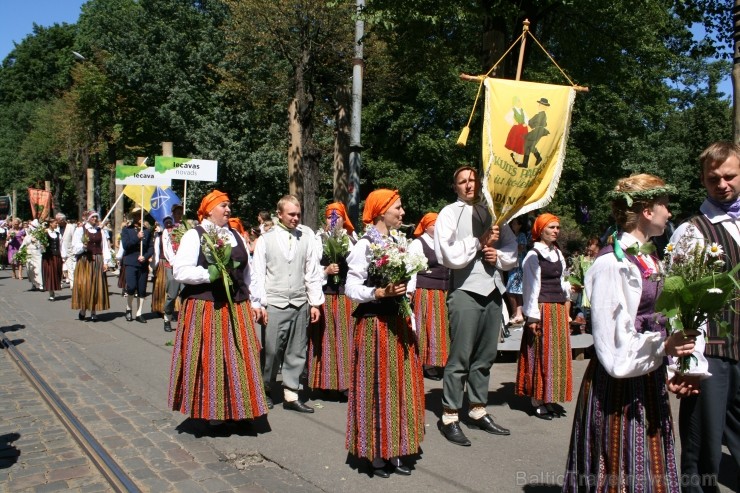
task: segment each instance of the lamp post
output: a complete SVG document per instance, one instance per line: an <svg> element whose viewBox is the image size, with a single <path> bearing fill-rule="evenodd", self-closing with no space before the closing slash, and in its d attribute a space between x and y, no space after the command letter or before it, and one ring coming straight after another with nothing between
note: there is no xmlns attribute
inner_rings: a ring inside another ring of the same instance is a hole
<svg viewBox="0 0 740 493"><path fill-rule="evenodd" d="M363 11L365 4L365 0L357 0L357 18L355 28L355 40L353 64L352 91L352 102L350 138L349 173L348 181L349 213L352 220L356 225L359 217L361 160L361 121L363 78L363 42L364 30Z"/></svg>

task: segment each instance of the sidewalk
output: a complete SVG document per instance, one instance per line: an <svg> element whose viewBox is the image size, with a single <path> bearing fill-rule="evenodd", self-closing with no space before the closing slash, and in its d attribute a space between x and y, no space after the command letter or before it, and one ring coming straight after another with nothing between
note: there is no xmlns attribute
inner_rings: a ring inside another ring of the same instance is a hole
<svg viewBox="0 0 740 493"><path fill-rule="evenodd" d="M43 293L28 292L29 283L9 279L9 274L0 270L0 327L17 329L7 333L9 338L19 340L18 347L143 491L202 492L239 491L250 492L440 492L513 492L542 493L559 492L570 437L573 409L587 361L574 361L574 401L564 405L569 417L545 422L529 415L529 401L513 395L516 372L515 352L503 353L493 368L488 405L497 422L511 429L511 436L499 437L462 427L474 445L464 448L447 443L436 428L441 410L441 382L426 380L426 433L421 455L416 458L411 477L392 475L390 479L369 478L363 466L348 455L344 446L346 404L324 400L309 400L317 412L309 415L283 410L279 402L266 418L251 424L226 426L215 432L166 408L172 334L162 331L162 320L146 313L147 324L124 321L124 299L111 294L111 310L101 314L99 323L80 322L70 306L70 290L63 290L52 304ZM0 469L0 491L97 491L96 471L78 471L81 476L63 480L69 488L64 488L46 472L83 467L69 449L48 464L32 461L34 441L47 438L46 425L50 435L63 439L52 419L35 410L31 397L25 398L27 382L19 376L4 353L0 359L0 376L6 384L1 395L0 434L21 433L21 437L10 444L20 452L15 463ZM18 490L16 480L37 474L47 482Z"/></svg>

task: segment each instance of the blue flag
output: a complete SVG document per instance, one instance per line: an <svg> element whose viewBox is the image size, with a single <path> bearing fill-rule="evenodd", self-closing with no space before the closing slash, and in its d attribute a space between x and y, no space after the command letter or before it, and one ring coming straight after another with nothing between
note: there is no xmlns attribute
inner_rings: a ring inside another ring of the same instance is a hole
<svg viewBox="0 0 740 493"><path fill-rule="evenodd" d="M174 205L181 204L181 200L173 190L169 188L164 189L164 188L157 187L152 195L150 200L151 206L149 213L160 225L164 226L164 221L165 217L172 217L171 210Z"/></svg>

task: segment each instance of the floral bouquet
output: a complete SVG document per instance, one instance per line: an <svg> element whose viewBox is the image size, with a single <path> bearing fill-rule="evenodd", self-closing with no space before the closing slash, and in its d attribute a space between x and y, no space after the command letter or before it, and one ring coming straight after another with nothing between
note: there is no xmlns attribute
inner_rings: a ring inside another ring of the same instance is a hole
<svg viewBox="0 0 740 493"><path fill-rule="evenodd" d="M178 227L173 228L170 234L173 249L176 253L180 243L185 233L191 229L189 222L185 220L176 226Z"/></svg>
<svg viewBox="0 0 740 493"><path fill-rule="evenodd" d="M729 329L728 322L719 319L720 312L736 297L740 285L735 277L740 267L739 263L729 272L722 271L725 264L723 248L715 243L702 246L698 243L693 244L695 227L691 226L678 244L668 244L665 250L664 267L664 287L656 303L656 311L666 316L669 334L677 331L692 332L700 332L702 327L711 319L717 320L720 332L726 334ZM678 358L678 371L685 374L690 368L692 360L697 360L694 355Z"/></svg>
<svg viewBox="0 0 740 493"><path fill-rule="evenodd" d="M17 265L21 265L22 266L26 264L28 259L27 245L22 245L19 249L15 254L13 258L13 263Z"/></svg>
<svg viewBox="0 0 740 493"><path fill-rule="evenodd" d="M368 276L375 286L384 287L392 283L407 282L415 274L429 267L425 255L408 253L408 241L404 234L395 230L391 230L390 237L384 237L370 225L364 233L371 238ZM405 295L400 297L399 306L399 314L405 317L410 317L413 313L408 299Z"/></svg>
<svg viewBox="0 0 740 493"><path fill-rule="evenodd" d="M332 209L330 217L330 226L329 231L323 234L323 257L328 264L337 264L348 255L350 248L350 239L345 229L338 227L338 222L339 216L337 212ZM339 274L332 275L333 284L340 284L340 279Z"/></svg>
<svg viewBox="0 0 740 493"><path fill-rule="evenodd" d="M49 237L46 230L41 227L34 229L31 233L32 237L36 239L41 247L46 248L49 246Z"/></svg>
<svg viewBox="0 0 740 493"><path fill-rule="evenodd" d="M229 313L234 337L238 339L237 327L234 309L234 304L231 295L233 284L229 271L238 267L241 262L235 261L231 258L232 247L230 241L230 237L228 233L215 227L210 227L205 229L201 239L201 248L208 264L208 269L210 281L214 282L222 277L229 306Z"/></svg>

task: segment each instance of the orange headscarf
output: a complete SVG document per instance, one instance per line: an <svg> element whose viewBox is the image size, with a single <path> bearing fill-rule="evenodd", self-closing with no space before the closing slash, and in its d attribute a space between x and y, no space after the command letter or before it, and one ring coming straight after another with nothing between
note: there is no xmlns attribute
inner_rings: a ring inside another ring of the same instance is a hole
<svg viewBox="0 0 740 493"><path fill-rule="evenodd" d="M362 219L364 224L372 224L375 218L381 215L389 209L390 207L400 196L397 190L383 189L379 189L370 193L366 199L364 207Z"/></svg>
<svg viewBox="0 0 740 493"><path fill-rule="evenodd" d="M532 239L535 241L539 241L542 230L550 223L555 222L560 222L559 218L553 214L547 213L543 213L536 218L532 227L531 231Z"/></svg>
<svg viewBox="0 0 740 493"><path fill-rule="evenodd" d="M202 199L200 206L197 212L199 221L202 221L204 217L208 216L213 209L219 204L225 201L229 201L230 200L227 194L218 190L214 190L211 192Z"/></svg>
<svg viewBox="0 0 740 493"><path fill-rule="evenodd" d="M435 223L439 213L429 212L423 216L419 223L414 231L414 236L421 236L425 232L427 228Z"/></svg>
<svg viewBox="0 0 740 493"><path fill-rule="evenodd" d="M231 228L239 233L242 237L246 237L246 233L242 223L240 219L238 218L231 217L230 219L229 217L229 224L230 228Z"/></svg>
<svg viewBox="0 0 740 493"><path fill-rule="evenodd" d="M354 231L354 227L350 220L345 207L343 203L339 202L334 202L327 205L325 214L326 218L331 218L331 211L336 211L338 215L342 217L344 222L344 229L351 235Z"/></svg>

